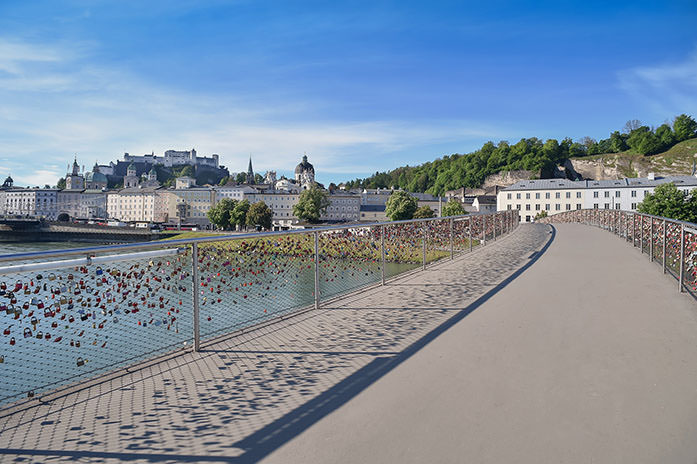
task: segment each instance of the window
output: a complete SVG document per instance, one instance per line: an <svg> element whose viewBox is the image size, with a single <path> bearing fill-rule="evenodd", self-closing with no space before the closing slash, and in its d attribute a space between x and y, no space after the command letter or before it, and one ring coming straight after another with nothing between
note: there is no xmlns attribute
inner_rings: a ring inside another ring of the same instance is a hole
<svg viewBox="0 0 697 464"><path fill-rule="evenodd" d="M565 195L567 199L571 198L571 192L564 192L567 194Z"/></svg>
<svg viewBox="0 0 697 464"><path fill-rule="evenodd" d="M581 192L576 192L576 198L581 198Z"/></svg>
<svg viewBox="0 0 697 464"><path fill-rule="evenodd" d="M512 199L512 195L511 193L507 193L507 198L508 200Z"/></svg>
<svg viewBox="0 0 697 464"><path fill-rule="evenodd" d="M526 222L530 222L530 216L528 215L526 215Z"/></svg>
<svg viewBox="0 0 697 464"><path fill-rule="evenodd" d="M530 204L526 204L525 207L527 208L525 208L528 212L530 209Z"/></svg>
<svg viewBox="0 0 697 464"><path fill-rule="evenodd" d="M530 193L526 193L526 199L530 199Z"/></svg>
<svg viewBox="0 0 697 464"><path fill-rule="evenodd" d="M609 203L605 203L604 205L604 209L610 209L610 205Z"/></svg>
<svg viewBox="0 0 697 464"><path fill-rule="evenodd" d="M517 206L516 204L516 209L519 210L521 210L521 206L519 203Z"/></svg>
<svg viewBox="0 0 697 464"><path fill-rule="evenodd" d="M520 193L516 193L516 199L521 199L521 195Z"/></svg>
<svg viewBox="0 0 697 464"><path fill-rule="evenodd" d="M535 210L538 211L540 210L540 204L536 204L535 206Z"/></svg>
<svg viewBox="0 0 697 464"><path fill-rule="evenodd" d="M555 198L558 199L562 198L561 197L561 196L560 192L556 192L555 194Z"/></svg>
<svg viewBox="0 0 697 464"><path fill-rule="evenodd" d="M545 194L545 198L548 199L550 199L550 192L546 192Z"/></svg>
<svg viewBox="0 0 697 464"><path fill-rule="evenodd" d="M631 193L631 197L636 197L636 190L632 190Z"/></svg>
<svg viewBox="0 0 697 464"><path fill-rule="evenodd" d="M609 191L605 191L604 193L604 197L607 198L609 198L610 194L609 196L610 192Z"/></svg>
<svg viewBox="0 0 697 464"><path fill-rule="evenodd" d="M648 193L648 190L644 190L644 197L646 197Z"/></svg>
<svg viewBox="0 0 697 464"><path fill-rule="evenodd" d="M571 210L571 204L566 204L566 210L569 211Z"/></svg>
<svg viewBox="0 0 697 464"><path fill-rule="evenodd" d="M550 206L549 204L545 204L545 211L549 211L550 210Z"/></svg>
<svg viewBox="0 0 697 464"><path fill-rule="evenodd" d="M508 210L511 210L512 209L512 205L508 204L507 207Z"/></svg>
<svg viewBox="0 0 697 464"><path fill-rule="evenodd" d="M594 203L593 207L594 209L598 209L598 205L599 207L598 203Z"/></svg>
<svg viewBox="0 0 697 464"><path fill-rule="evenodd" d="M581 209L581 204L579 203L576 204L576 209L579 210Z"/></svg>
<svg viewBox="0 0 697 464"><path fill-rule="evenodd" d="M620 203L616 203L615 205L615 209L619 210L620 208L621 210L620 205L621 207Z"/></svg>
<svg viewBox="0 0 697 464"><path fill-rule="evenodd" d="M620 197L620 191L618 190L616 191L615 192L615 197L618 198Z"/></svg>
<svg viewBox="0 0 697 464"><path fill-rule="evenodd" d="M636 205L638 204L635 203L631 203L631 209L634 210L636 209Z"/></svg>
<svg viewBox="0 0 697 464"><path fill-rule="evenodd" d="M555 203L555 210L559 211L561 209L561 205L557 203L556 205Z"/></svg>
<svg viewBox="0 0 697 464"><path fill-rule="evenodd" d="M540 199L540 193L538 192L536 193L535 194L535 199Z"/></svg>

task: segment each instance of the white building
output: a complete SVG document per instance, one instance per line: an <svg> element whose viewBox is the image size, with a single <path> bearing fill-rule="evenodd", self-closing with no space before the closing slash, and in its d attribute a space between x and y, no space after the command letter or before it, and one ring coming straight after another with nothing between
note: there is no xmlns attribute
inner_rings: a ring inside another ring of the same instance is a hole
<svg viewBox="0 0 697 464"><path fill-rule="evenodd" d="M657 185L673 182L679 190L689 191L697 187L697 178L693 176L675 176L657 177L650 174L648 178L628 178L617 180L608 180L596 181L592 180L574 181L563 179L551 179L520 181L500 191L497 197L497 211L516 209L520 211L521 219L527 222L533 220L534 216L542 211L552 214L577 209L617 209L634 211L648 193L652 193Z"/></svg>
<svg viewBox="0 0 697 464"><path fill-rule="evenodd" d="M155 222L157 223L166 222L168 218L168 198L160 188L145 188L135 187L133 188L125 188L117 192L110 192L107 196L107 213L109 218L127 222Z"/></svg>
<svg viewBox="0 0 697 464"><path fill-rule="evenodd" d="M19 188L13 188L3 191L4 200L2 206L4 214L17 215L26 215L44 217L47 219L52 220L57 217L58 205L57 195L59 191L58 189L47 189L29 188L25 189Z"/></svg>
<svg viewBox="0 0 697 464"><path fill-rule="evenodd" d="M107 218L106 197L107 195L105 191L95 189L87 190L70 190L67 189L57 192L57 212L56 216L64 213L75 219Z"/></svg>
<svg viewBox="0 0 697 464"><path fill-rule="evenodd" d="M171 189L163 192L163 196L166 197L167 213L170 222L179 222L189 224L196 224L200 226L209 226L210 222L207 215L208 211L214 206L216 192L212 188L202 187L191 187L180 189Z"/></svg>
<svg viewBox="0 0 697 464"><path fill-rule="evenodd" d="M210 157L205 157L197 156L196 149L188 151L167 150L162 157L154 155L154 153L143 155L131 155L128 153L124 153L124 161L129 162L142 162L152 164L162 164L167 167L177 166L178 165L207 166L219 168L219 155L214 154Z"/></svg>
<svg viewBox="0 0 697 464"><path fill-rule="evenodd" d="M237 186L226 186L212 187L215 192L214 204L224 198L228 198L233 200L242 201L245 197L245 195L256 194L257 190L254 188L246 185L241 185Z"/></svg>

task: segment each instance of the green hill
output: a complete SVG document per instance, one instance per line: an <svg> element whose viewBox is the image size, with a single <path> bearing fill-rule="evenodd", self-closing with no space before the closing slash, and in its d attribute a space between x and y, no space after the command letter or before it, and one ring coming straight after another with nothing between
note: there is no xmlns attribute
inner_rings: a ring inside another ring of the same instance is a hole
<svg viewBox="0 0 697 464"><path fill-rule="evenodd" d="M650 171L667 174L690 173L697 133L697 122L690 116L683 114L676 117L671 125L664 124L654 129L635 120L628 122L623 130L612 132L608 138L597 141L587 137L577 142L567 137L560 142L554 139L524 138L513 145L505 141L497 143L487 142L480 149L468 154L453 154L415 166L403 166L387 172L377 172L366 179L357 179L344 183L349 188L399 188L414 192L426 192L441 196L445 191L465 187L475 188L481 186L487 176L501 172L525 170L535 172L539 178L552 178L557 171L557 167L571 160L575 169L586 177L595 178L582 173L586 167L588 172L599 172L601 177L617 177L642 175ZM576 165L585 168L579 170Z"/></svg>

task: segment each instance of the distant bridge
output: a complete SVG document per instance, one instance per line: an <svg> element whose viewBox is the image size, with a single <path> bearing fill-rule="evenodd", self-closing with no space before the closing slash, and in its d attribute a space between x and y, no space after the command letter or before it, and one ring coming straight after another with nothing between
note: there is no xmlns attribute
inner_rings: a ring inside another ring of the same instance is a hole
<svg viewBox="0 0 697 464"><path fill-rule="evenodd" d="M182 254L183 241L170 242L167 258L143 258L89 264L69 282L90 281L96 265L106 280L94 292L119 281L118 315L84 308L87 321L76 320L68 336L83 347L66 346L66 360L55 361L72 372L77 354L91 360L76 369L97 368L99 353L108 353L109 363L140 350L140 339L133 339L127 352L118 352L119 328L144 337L151 350L168 339L192 346L191 332L201 337L198 351L171 351L162 358L74 384L67 389L44 392L0 412L0 438L6 459L103 461L324 463L329 462L533 462L696 462L697 456L697 315L693 292L697 257L691 225L633 213L610 211L578 211L548 218L549 224L513 224L510 214L367 226L361 230L324 229L292 235L270 234L254 245L247 237L199 241ZM177 313L179 332L154 324L171 309L193 306L200 311L200 323L185 325L189 312ZM194 284L195 292L185 288L178 298L168 298L173 282ZM126 314L147 293L156 305ZM321 291L295 300L302 282ZM112 331L102 352L99 324ZM236 325L249 313L259 318L253 326ZM0 373L11 364L6 337L1 340L6 358ZM337 253L353 253L352 263L336 260ZM23 270L22 282L39 272ZM5 275L13 290L18 276ZM59 346L41 339L36 346ZM294 300L298 309L284 311ZM56 315L74 313L81 305ZM43 380L51 375L44 366ZM190 259L200 264L187 268Z"/></svg>

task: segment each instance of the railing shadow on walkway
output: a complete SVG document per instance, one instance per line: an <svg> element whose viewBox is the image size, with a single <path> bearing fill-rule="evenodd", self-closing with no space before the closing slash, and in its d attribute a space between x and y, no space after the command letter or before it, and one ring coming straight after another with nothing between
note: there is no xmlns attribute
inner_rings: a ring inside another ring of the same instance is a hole
<svg viewBox="0 0 697 464"><path fill-rule="evenodd" d="M436 338L469 315L502 290L529 268L548 250L556 236L556 229L550 225L551 233L541 250L529 256L529 260L514 272L464 307L373 308L362 306L357 308L329 306L291 319L282 327L267 327L262 333L249 335L246 339L222 348L215 346L203 348L198 358L185 361L181 358L172 360L170 364L154 372L151 376L159 375L170 369L180 369L184 363L194 372L202 357L216 356L226 360L225 365L243 362L256 365L249 373L220 379L206 388L207 396L202 398L199 389L199 404L208 406L202 411L189 410L190 424L166 424L172 427L181 426L183 431L194 429L202 434L199 439L237 456L183 454L174 449L158 446L154 431L144 436L128 436L128 426L123 426L123 437L128 443L129 452L110 452L42 449L0 449L0 455L40 456L89 460L114 459L125 461L166 462L210 462L249 463L259 461L346 403L418 352ZM297 325L299 335L304 325L332 312L356 310L407 313L441 310L447 317L399 351L397 340L389 340L389 330L404 321L398 320L396 325L376 329L383 339L378 343L366 343L363 331L359 327L342 345L342 350L321 349L295 350L285 345L286 338L278 345L284 349L246 349L241 347L256 339L269 339L276 332L287 330L288 324ZM300 404L236 442L231 442L221 427L211 424L207 415L211 410L219 413L219 422L225 424L243 417L263 413L263 408L270 407L285 393L269 384L282 378L285 387L292 386L300 390ZM142 411L141 421L152 421L154 429L163 425L158 417L169 406L167 395L161 391L155 391L161 399L154 411ZM248 400L247 409L230 411L229 401L245 397L244 383L253 383L258 395L260 387L265 397ZM367 356L373 358L334 384L325 376L335 368L338 375L356 365L357 356ZM317 374L323 374L328 384L322 387L316 383L323 378ZM272 356L288 358L275 363ZM320 359L316 367L305 367ZM147 376L142 376L132 383L141 382ZM120 388L134 388L121 383ZM304 402L303 396L313 396ZM387 286L404 285L396 282ZM56 413L56 409L52 407L50 414ZM170 385L175 390L182 388ZM73 407L74 403L63 407Z"/></svg>

